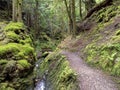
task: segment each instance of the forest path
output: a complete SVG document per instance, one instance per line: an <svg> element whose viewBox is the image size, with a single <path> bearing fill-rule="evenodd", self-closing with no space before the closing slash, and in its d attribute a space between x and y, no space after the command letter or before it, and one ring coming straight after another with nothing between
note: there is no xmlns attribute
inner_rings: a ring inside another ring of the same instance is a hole
<svg viewBox="0 0 120 90"><path fill-rule="evenodd" d="M80 83L79 84L80 90L118 90L117 87L113 81L112 81L110 76L108 76L101 71L96 69L92 68L85 63L78 55L79 54L67 51L62 51L62 54L65 55L68 59L70 63L70 66L74 69L78 76L78 79Z"/></svg>

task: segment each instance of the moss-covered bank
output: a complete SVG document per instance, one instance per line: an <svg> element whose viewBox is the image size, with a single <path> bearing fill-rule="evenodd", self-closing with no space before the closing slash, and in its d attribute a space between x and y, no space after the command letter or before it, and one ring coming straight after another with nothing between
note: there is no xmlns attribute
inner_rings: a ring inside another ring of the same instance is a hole
<svg viewBox="0 0 120 90"><path fill-rule="evenodd" d="M23 23L16 23L10 22L12 23L6 24L0 23L0 42L0 90L24 90L33 82L31 82L32 80L30 76L32 73L34 66L35 60L36 62L34 50L32 43L32 41L28 33L27 34L27 29L24 25Z"/></svg>
<svg viewBox="0 0 120 90"><path fill-rule="evenodd" d="M120 22L119 24L120 18L119 20L120 16L120 6L118 4L120 3L113 2L113 5L107 7L103 9L102 9L95 14L94 13L92 18L96 18L97 25L94 29L93 27L93 31L90 32L93 33L89 35L88 38L92 38L88 45L86 47L84 51L87 57L87 62L88 62L97 66L99 66L105 70L110 72L111 74L119 76L120 74L120 38L119 34L120 30L119 31L120 27ZM116 6L117 5L119 6Z"/></svg>
<svg viewBox="0 0 120 90"><path fill-rule="evenodd" d="M56 50L48 55L45 59L40 66L41 75L43 76L46 71L47 73L47 77L46 75L47 79L46 77L48 84L47 82L48 89L46 90L79 90L77 79L76 77L77 77L74 71L70 68L69 63L66 58L66 57L60 54L60 50L56 49L58 50Z"/></svg>

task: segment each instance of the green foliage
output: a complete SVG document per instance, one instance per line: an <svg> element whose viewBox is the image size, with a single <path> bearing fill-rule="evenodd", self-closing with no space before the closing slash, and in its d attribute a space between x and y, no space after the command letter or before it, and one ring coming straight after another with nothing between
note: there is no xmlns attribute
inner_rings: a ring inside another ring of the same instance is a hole
<svg viewBox="0 0 120 90"><path fill-rule="evenodd" d="M79 90L77 82L77 78L75 77L77 77L74 71L70 68L69 63L66 58L65 56L61 55L59 50L58 50L54 51L55 52L49 54L45 59L40 66L40 71L42 76L47 69L48 71L48 82L52 83L51 84L51 85L50 89L51 88L54 90Z"/></svg>
<svg viewBox="0 0 120 90"><path fill-rule="evenodd" d="M112 73L114 75L115 75L119 76L120 74L120 61L117 61L113 68Z"/></svg>
<svg viewBox="0 0 120 90"><path fill-rule="evenodd" d="M120 34L120 30L117 30L116 32L116 36L119 36Z"/></svg>
<svg viewBox="0 0 120 90"><path fill-rule="evenodd" d="M52 50L56 50L54 49L58 46L57 45L60 41L61 40L56 40L49 37L46 33L42 33L40 37L40 39L35 42L36 50L40 50L44 52L44 49L48 50L46 49Z"/></svg>
<svg viewBox="0 0 120 90"><path fill-rule="evenodd" d="M97 65L98 65L104 69L105 70L109 71L111 74L116 75L120 75L119 68L120 70L119 66L120 68L119 64L120 66L119 62L120 63L119 61L120 53L119 54L120 50L120 44L118 43L109 43L111 44L106 44L99 46L94 46L88 45L86 48L85 52L87 55L87 61L92 64Z"/></svg>
<svg viewBox="0 0 120 90"><path fill-rule="evenodd" d="M106 6L108 7L103 8L97 12L95 12L90 18L89 16L90 21L96 22L97 25L89 32L91 33L87 32L83 33L81 38L85 39L87 42L87 46L86 44L85 50L83 47L85 58L86 56L86 61L91 64L95 66L99 66L100 67L104 70L109 72L113 75L119 76L120 74L120 59L119 61L120 53L120 39L119 35L120 35L119 25L118 23L115 29L115 26L111 26L113 25L117 22L116 19L117 18L118 18L120 14L120 10L119 5L118 5L114 3L114 5ZM112 31L111 29L112 27Z"/></svg>
<svg viewBox="0 0 120 90"><path fill-rule="evenodd" d="M108 22L115 16L120 14L120 10L119 6L111 5L107 7L102 9L96 13L95 13L91 16L93 16L95 17L93 18L98 20L95 22L100 22L104 23Z"/></svg>

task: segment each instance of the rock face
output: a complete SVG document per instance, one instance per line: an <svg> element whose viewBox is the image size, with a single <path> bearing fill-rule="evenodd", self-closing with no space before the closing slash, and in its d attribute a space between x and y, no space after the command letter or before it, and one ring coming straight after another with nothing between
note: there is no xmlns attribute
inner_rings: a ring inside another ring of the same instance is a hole
<svg viewBox="0 0 120 90"><path fill-rule="evenodd" d="M0 90L25 90L31 82L33 80L29 79L32 74L33 69L35 61L36 61L35 56L34 49L32 43L32 41L28 33L27 34L27 30L23 23L14 23L12 22L8 24L1 22L0 25Z"/></svg>

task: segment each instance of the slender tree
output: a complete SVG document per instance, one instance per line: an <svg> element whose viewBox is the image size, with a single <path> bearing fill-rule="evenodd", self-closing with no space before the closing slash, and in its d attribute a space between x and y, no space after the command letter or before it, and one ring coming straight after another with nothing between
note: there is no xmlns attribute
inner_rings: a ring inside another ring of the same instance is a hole
<svg viewBox="0 0 120 90"><path fill-rule="evenodd" d="M66 10L68 15L69 21L69 34L72 30L73 25L72 27L73 24L71 23L73 22L71 16L71 3L70 5L71 1L72 0L69 0L69 4L68 6L67 0L64 0L65 6L66 6Z"/></svg>
<svg viewBox="0 0 120 90"><path fill-rule="evenodd" d="M69 22L69 29L71 33L75 34L76 30L76 21L75 8L75 0L69 0L68 4L67 1L68 0L64 0L65 6L66 6L66 10L68 14Z"/></svg>
<svg viewBox="0 0 120 90"><path fill-rule="evenodd" d="M39 26L39 1L37 0L35 0L36 5L35 8L35 27L36 31L35 34L36 32L36 37L34 38L37 38L40 33Z"/></svg>
<svg viewBox="0 0 120 90"><path fill-rule="evenodd" d="M16 11L17 7L17 0L12 0L12 4L13 2L12 6L13 10L12 11L12 18L15 23L17 20L17 15Z"/></svg>
<svg viewBox="0 0 120 90"><path fill-rule="evenodd" d="M73 23L73 27L72 30L74 36L76 32L76 21L75 8L75 0L71 0L71 12L72 10L71 14Z"/></svg>
<svg viewBox="0 0 120 90"><path fill-rule="evenodd" d="M82 0L79 0L79 14L81 21L82 19Z"/></svg>

